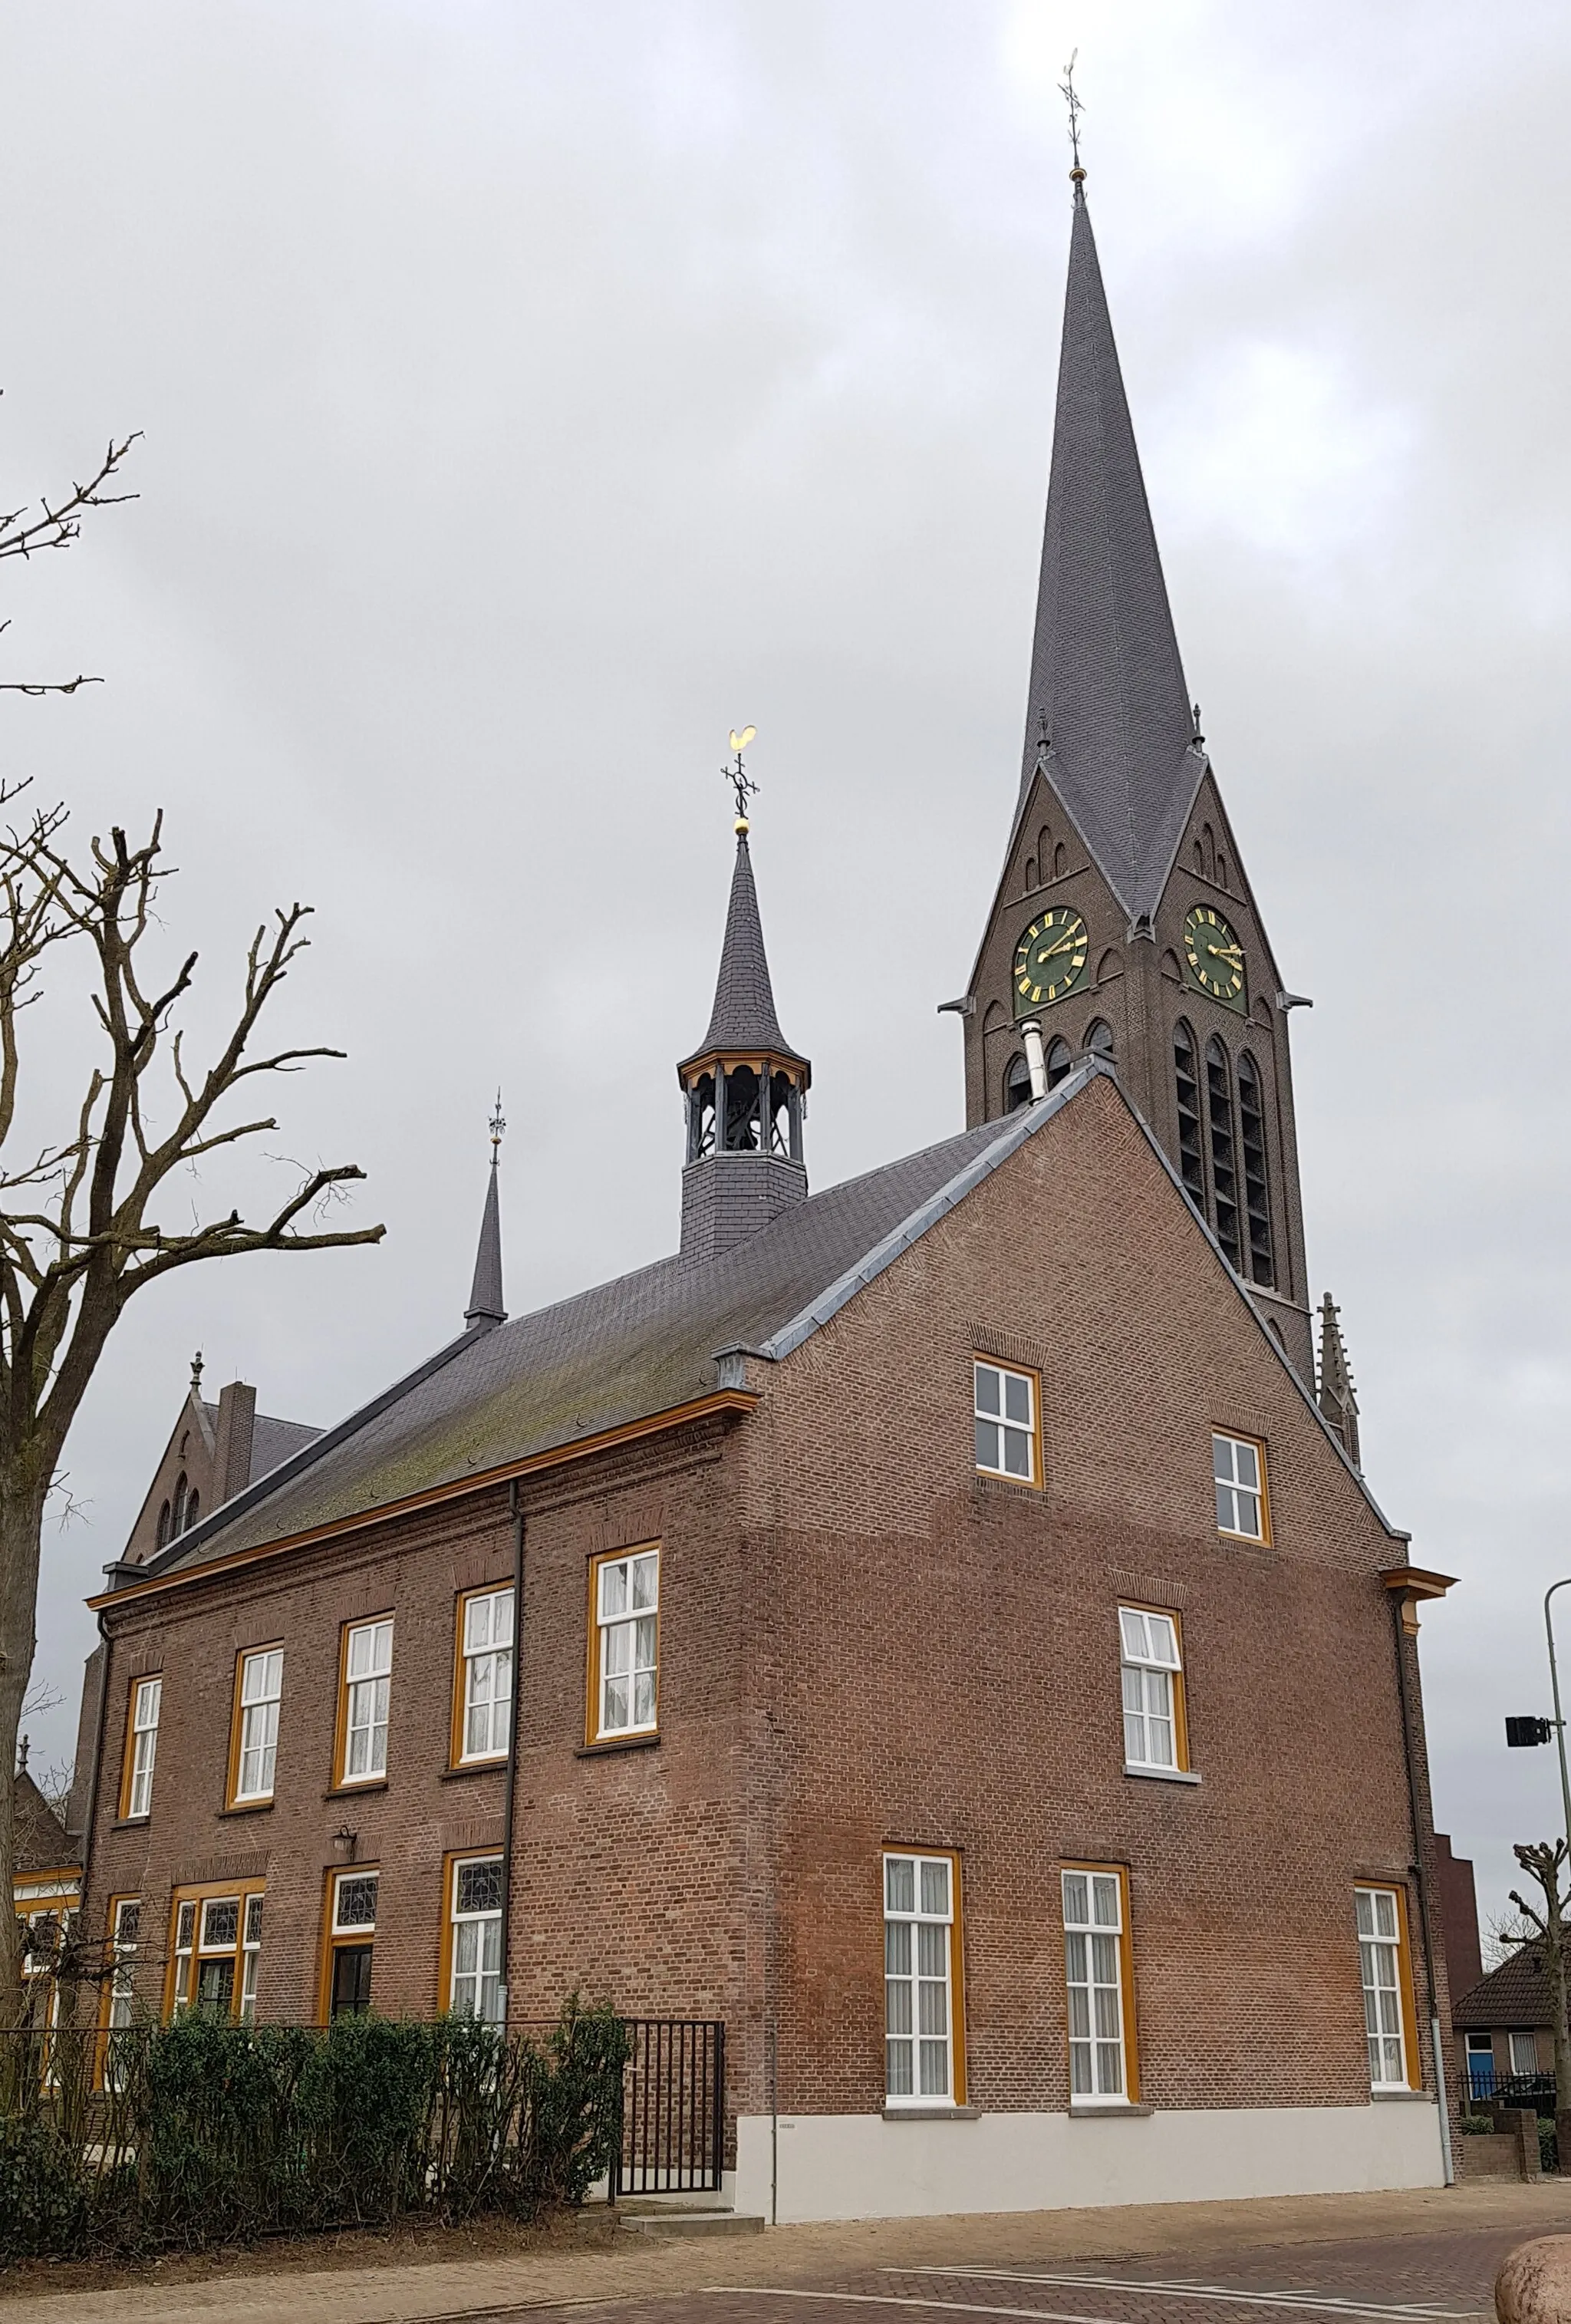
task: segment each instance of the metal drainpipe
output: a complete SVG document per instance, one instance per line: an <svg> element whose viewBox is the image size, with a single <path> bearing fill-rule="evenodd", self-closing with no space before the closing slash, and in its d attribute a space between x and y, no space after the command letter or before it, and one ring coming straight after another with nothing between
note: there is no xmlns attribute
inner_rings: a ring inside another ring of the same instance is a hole
<svg viewBox="0 0 1571 2324"><path fill-rule="evenodd" d="M504 2027L510 2009L509 1981L513 1861L514 1808L519 1714L521 1688L521 1652L523 1638L523 1598L525 1522L517 1478L510 1482L510 1508L513 1527L514 1638L512 1651L512 1680L504 1792L502 1857L503 1875L503 1905L501 1936L501 1994Z"/></svg>
<svg viewBox="0 0 1571 2324"><path fill-rule="evenodd" d="M82 1873L78 1912L85 1921L89 1891L91 1856L102 1765L104 1737L109 1689L108 1684L112 1649L105 1621L105 1610L101 1608L96 1615L99 1637L104 1651L96 1712L94 1753L84 1828L82 1834Z"/></svg>
<svg viewBox="0 0 1571 2324"><path fill-rule="evenodd" d="M1447 2086L1434 1972L1434 1959L1428 1878L1423 1859L1422 1831L1413 1746L1404 1642L1402 1599L1399 1591L1392 1598L1404 1752L1426 1977L1445 2185L1455 2185L1456 2177L1448 2111L1449 2093Z"/></svg>

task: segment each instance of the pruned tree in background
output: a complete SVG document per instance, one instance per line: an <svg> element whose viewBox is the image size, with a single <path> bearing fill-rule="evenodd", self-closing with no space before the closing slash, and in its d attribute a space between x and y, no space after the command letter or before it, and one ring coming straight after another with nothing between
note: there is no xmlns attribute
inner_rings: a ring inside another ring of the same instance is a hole
<svg viewBox="0 0 1571 2324"><path fill-rule="evenodd" d="M115 1323L136 1291L185 1266L253 1251L318 1250L379 1240L383 1228L331 1229L326 1209L362 1171L354 1164L311 1171L266 1221L251 1226L234 1208L179 1229L160 1213L174 1173L277 1126L271 1115L232 1120L226 1103L253 1081L343 1053L322 1046L251 1054L262 1015L305 945L306 908L293 903L253 937L230 1028L204 1066L185 1055L176 1014L195 977L197 954L161 966L163 930L153 908L171 869L163 859L161 815L136 844L119 827L82 845L69 837L66 807L55 804L22 815L0 835L0 2027L18 2022L23 1992L18 1924L9 1906L14 1867L14 1774L19 1725L33 1659L43 1518L69 1430ZM88 988L93 1057L73 1120L18 1153L24 1040L52 967ZM85 512L129 496L111 490L133 439L111 447L95 478L54 506L0 517L0 559L70 546ZM3 691L71 694L88 678L9 682ZM0 780L0 813L15 807L26 784Z"/></svg>
<svg viewBox="0 0 1571 2324"><path fill-rule="evenodd" d="M1553 1843L1517 1844L1512 1850L1519 1863L1538 1886L1539 1896L1531 1903L1513 1889L1509 1900L1520 1914L1548 1989L1552 2015L1556 2087L1556 2126L1560 2174L1571 2176L1571 2036L1567 2017L1567 1977L1571 1963L1566 1948L1571 1942L1571 1895L1562 1889L1562 1876L1567 1862L1567 1842L1559 1839Z"/></svg>

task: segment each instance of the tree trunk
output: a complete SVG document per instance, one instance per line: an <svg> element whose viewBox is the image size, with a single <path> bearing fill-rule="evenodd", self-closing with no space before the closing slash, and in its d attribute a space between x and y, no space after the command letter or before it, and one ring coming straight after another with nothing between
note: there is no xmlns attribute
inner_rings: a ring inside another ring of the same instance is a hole
<svg viewBox="0 0 1571 2324"><path fill-rule="evenodd" d="M23 1987L20 1931L13 1904L15 1870L15 1766L20 1720L33 1659L41 1526L47 1479L42 1489L35 1482L39 1465L31 1448L0 1472L0 2030L18 2024L22 2018Z"/></svg>
<svg viewBox="0 0 1571 2324"><path fill-rule="evenodd" d="M1547 1947L1549 1990L1554 2016L1553 2033L1556 2086L1556 2121L1558 2174L1571 2176L1571 2034L1568 2031L1566 1932L1557 1897L1550 1897L1550 1946Z"/></svg>

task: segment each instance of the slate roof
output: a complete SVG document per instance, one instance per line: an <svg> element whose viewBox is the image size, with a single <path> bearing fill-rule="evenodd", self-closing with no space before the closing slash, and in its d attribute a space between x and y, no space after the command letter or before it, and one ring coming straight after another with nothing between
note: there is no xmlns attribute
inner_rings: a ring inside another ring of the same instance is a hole
<svg viewBox="0 0 1571 2324"><path fill-rule="evenodd" d="M1547 1980L1536 1947L1530 1943L1522 1948L1452 2005L1452 2024L1457 2029L1548 2026L1553 2023Z"/></svg>
<svg viewBox="0 0 1571 2324"><path fill-rule="evenodd" d="M311 1425L296 1423L260 1414L254 1416L250 1474L251 1480L258 1480L321 1435L321 1430ZM204 1422L211 1450L215 1443L218 1405L198 1398L197 1407Z"/></svg>
<svg viewBox="0 0 1571 2324"><path fill-rule="evenodd" d="M1194 724L1083 189L1077 185L1020 796L1022 808L1039 767L1072 816L1091 853L1131 918L1155 908L1207 761L1193 735Z"/></svg>
<svg viewBox="0 0 1571 2324"><path fill-rule="evenodd" d="M31 1775L24 1769L19 1769L14 1778L14 1873L17 1878L79 1865L80 1851L69 1837L61 1820L50 1806Z"/></svg>
<svg viewBox="0 0 1571 2324"><path fill-rule="evenodd" d="M313 1529L685 1404L717 1388L721 1354L746 1348L782 1356L855 1286L999 1162L1102 1069L1088 1065L1037 1106L974 1130L814 1195L782 1213L756 1235L710 1260L671 1257L565 1302L497 1326L477 1325L297 1456L276 1479L250 1487L136 1570L135 1579L179 1570Z"/></svg>
<svg viewBox="0 0 1571 2324"><path fill-rule="evenodd" d="M787 1043L777 1020L747 836L744 829L739 835L714 1001L708 1029L699 1047L677 1067L679 1074L712 1052L766 1051L781 1059L807 1064Z"/></svg>

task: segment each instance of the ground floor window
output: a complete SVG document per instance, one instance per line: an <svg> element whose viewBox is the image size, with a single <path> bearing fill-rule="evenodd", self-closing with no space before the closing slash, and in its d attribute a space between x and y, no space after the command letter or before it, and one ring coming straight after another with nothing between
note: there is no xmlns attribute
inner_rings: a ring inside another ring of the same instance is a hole
<svg viewBox="0 0 1571 2324"><path fill-rule="evenodd" d="M1496 2080L1493 2038L1489 2033L1473 2032L1466 2035L1466 2064L1469 2098L1476 2099L1493 2095Z"/></svg>
<svg viewBox="0 0 1571 2324"><path fill-rule="evenodd" d="M960 2007L960 1862L955 1854L889 1852L883 1858L886 2015L886 2086L890 2107L961 2104L964 2098L963 2019Z"/></svg>
<svg viewBox="0 0 1571 2324"><path fill-rule="evenodd" d="M331 1875L329 1882L325 2012L329 2017L365 2012L371 2007L372 1967L380 1881L377 1870L360 1868Z"/></svg>
<svg viewBox="0 0 1571 2324"><path fill-rule="evenodd" d="M1135 2056L1126 1874L1122 1867L1079 1866L1064 1868L1061 1877L1068 2010L1070 2104L1131 2102L1139 2093Z"/></svg>
<svg viewBox="0 0 1571 2324"><path fill-rule="evenodd" d="M1512 2030L1508 2036L1511 2076L1533 2076L1539 2072L1538 2038L1535 2030Z"/></svg>
<svg viewBox="0 0 1571 2324"><path fill-rule="evenodd" d="M492 2024L501 2023L504 2014L501 1971L504 1875L501 1855L451 1859L448 1870L445 2006L455 2015L477 2017Z"/></svg>
<svg viewBox="0 0 1571 2324"><path fill-rule="evenodd" d="M180 2016L192 2008L220 2016L251 2019L254 2014L261 1948L263 1884L250 1883L175 1891L166 2016Z"/></svg>
<svg viewBox="0 0 1571 2324"><path fill-rule="evenodd" d="M1369 2076L1372 2089L1416 2087L1417 2050L1404 1894L1394 1887L1358 1886L1355 1896Z"/></svg>

